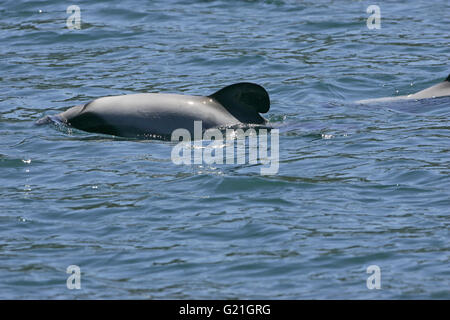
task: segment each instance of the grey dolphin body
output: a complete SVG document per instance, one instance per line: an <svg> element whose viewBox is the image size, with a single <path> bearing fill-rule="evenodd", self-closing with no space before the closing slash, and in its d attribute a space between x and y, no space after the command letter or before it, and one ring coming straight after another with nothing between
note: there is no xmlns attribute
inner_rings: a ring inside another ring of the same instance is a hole
<svg viewBox="0 0 450 320"><path fill-rule="evenodd" d="M238 83L226 87L209 96L192 96L172 94L147 93L104 97L96 99L86 104L73 107L55 116L46 117L36 122L39 124L46 123L52 118L84 131L109 134L119 136L132 137L169 138L174 130L184 128L194 134L194 121L202 121L202 129L227 127L245 124L251 124L264 125L267 121L259 114L269 112L270 102L269 96L265 89L258 85L250 83ZM420 99L450 96L450 74L445 81L411 95L363 100L357 101L357 103L378 103L412 99Z"/></svg>
<svg viewBox="0 0 450 320"><path fill-rule="evenodd" d="M357 103L367 103L388 102L400 100L417 100L421 99L442 97L446 96L450 96L450 74L444 81L435 85L420 91L416 93L404 96L390 97L371 99L357 101Z"/></svg>
<svg viewBox="0 0 450 320"><path fill-rule="evenodd" d="M241 124L263 124L267 121L258 113L266 113L270 107L269 96L265 89L258 85L250 83L238 83L226 87L209 96L192 96L176 94L147 93L104 97L96 99L86 104L73 107L59 114L54 118L78 129L90 132L102 133L125 137L152 136L169 138L173 131L180 128L188 129L193 135L194 129L194 121L202 121L202 129L233 126Z"/></svg>

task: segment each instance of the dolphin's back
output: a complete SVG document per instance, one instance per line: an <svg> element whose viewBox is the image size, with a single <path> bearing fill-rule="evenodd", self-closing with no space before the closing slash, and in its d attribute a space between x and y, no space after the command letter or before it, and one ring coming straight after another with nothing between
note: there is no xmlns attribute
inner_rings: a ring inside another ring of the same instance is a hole
<svg viewBox="0 0 450 320"><path fill-rule="evenodd" d="M372 99L368 99L357 101L357 103L369 103L388 102L400 100L404 100L413 99L417 100L419 99L436 98L441 97L450 96L450 74L443 82L442 82L420 91L416 93L407 95L391 97L378 98Z"/></svg>
<svg viewBox="0 0 450 320"><path fill-rule="evenodd" d="M193 125L195 120L201 120L204 128L216 127L224 125L233 125L239 122L222 106L211 98L198 96L188 96L172 94L149 94L138 94L104 97L96 99L80 108L70 109L60 115L63 121L76 128L90 132L97 132L122 136L135 136L149 134L166 136L171 134L175 129L184 128L193 132Z"/></svg>
<svg viewBox="0 0 450 320"><path fill-rule="evenodd" d="M449 76L446 80L431 87L427 88L409 96L408 97L408 98L413 99L420 99L437 97L450 96L450 74Z"/></svg>
<svg viewBox="0 0 450 320"><path fill-rule="evenodd" d="M268 94L261 86L250 83L238 83L226 87L209 96L193 96L173 94L147 93L104 97L96 99L84 105L75 106L56 116L61 121L71 126L85 131L109 134L128 137L143 136L170 136L177 129L183 128L194 134L194 121L201 121L203 130L211 128L232 126L242 124L263 124L267 121L258 113L266 113L270 107L270 102Z"/></svg>

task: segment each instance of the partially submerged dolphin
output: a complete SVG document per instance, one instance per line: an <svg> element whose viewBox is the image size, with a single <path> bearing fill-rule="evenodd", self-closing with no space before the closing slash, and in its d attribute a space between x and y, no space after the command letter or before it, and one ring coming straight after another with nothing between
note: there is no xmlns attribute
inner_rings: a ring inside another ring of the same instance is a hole
<svg viewBox="0 0 450 320"><path fill-rule="evenodd" d="M421 99L442 97L446 96L450 96L450 74L449 76L442 82L430 87L420 91L416 93L403 96L390 97L371 99L357 101L357 103L367 103L388 102L400 100L417 100Z"/></svg>
<svg viewBox="0 0 450 320"><path fill-rule="evenodd" d="M209 96L194 96L175 94L148 93L101 97L86 104L73 107L55 116L45 117L37 122L44 123L50 120L56 120L81 130L127 137L148 137L169 138L174 130L181 128L188 129L193 135L194 131L194 121L202 121L202 129L229 127L244 124L264 125L267 121L259 114L268 112L270 107L270 100L267 91L261 86L251 83L238 83L226 87Z"/></svg>
<svg viewBox="0 0 450 320"><path fill-rule="evenodd" d="M251 83L238 83L226 87L209 96L193 96L174 94L149 93L102 97L94 100L86 104L73 107L55 116L48 116L38 121L38 125L53 120L61 122L84 131L109 134L118 136L131 137L169 138L174 130L181 128L187 129L192 135L194 131L194 121L202 121L202 126L204 130L211 128L221 128L252 124L263 125L267 122L260 114L268 112L270 107L270 100L267 91L261 86ZM358 103L373 103L412 99L420 99L450 96L450 74L445 81L416 93L405 96L390 97L356 101Z"/></svg>

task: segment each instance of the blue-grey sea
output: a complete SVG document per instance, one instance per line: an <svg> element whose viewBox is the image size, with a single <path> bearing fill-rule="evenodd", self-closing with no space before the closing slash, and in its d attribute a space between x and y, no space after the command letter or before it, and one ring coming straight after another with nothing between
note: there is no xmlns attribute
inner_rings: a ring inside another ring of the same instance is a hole
<svg viewBox="0 0 450 320"><path fill-rule="evenodd" d="M356 100L413 93L444 80L450 72L450 5L447 0L391 1L218 0L214 1L163 0L147 1L38 1L1 0L0 8L0 299L450 299L450 239L450 97L370 105L357 104ZM175 143L169 141L130 139L91 133L55 125L35 126L36 120L101 96L150 92L208 95L229 84L246 81L261 84L271 95L271 109L265 116L279 132L279 171L273 175L260 175L262 163L175 165L170 156ZM69 265L80 267L80 289L73 289L67 271ZM369 5L379 5L379 25L367 23ZM66 10L71 4L80 7L80 29L72 29L76 20ZM380 272L367 273L368 266L378 266Z"/></svg>

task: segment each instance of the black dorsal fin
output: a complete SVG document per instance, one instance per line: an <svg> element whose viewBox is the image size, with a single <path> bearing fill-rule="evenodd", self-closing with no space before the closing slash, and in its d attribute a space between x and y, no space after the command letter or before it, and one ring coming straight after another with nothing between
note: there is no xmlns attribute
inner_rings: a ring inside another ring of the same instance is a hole
<svg viewBox="0 0 450 320"><path fill-rule="evenodd" d="M269 95L265 89L259 85L252 83L247 83L238 83L230 85L209 96L217 101L229 111L235 118L244 123L254 123L259 124L265 122L265 119L258 114L261 113L265 113L269 111L270 107L270 100Z"/></svg>
<svg viewBox="0 0 450 320"><path fill-rule="evenodd" d="M449 74L445 81L446 81L450 82L450 74Z"/></svg>

